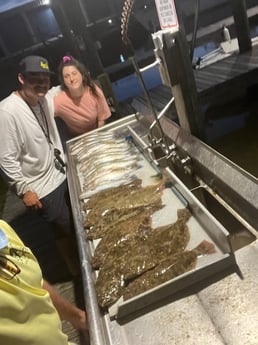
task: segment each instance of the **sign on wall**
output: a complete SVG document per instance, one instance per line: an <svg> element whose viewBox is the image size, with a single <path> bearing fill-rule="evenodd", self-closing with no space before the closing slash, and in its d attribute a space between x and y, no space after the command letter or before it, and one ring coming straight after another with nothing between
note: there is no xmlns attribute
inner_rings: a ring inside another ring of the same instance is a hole
<svg viewBox="0 0 258 345"><path fill-rule="evenodd" d="M157 10L161 29L177 29L178 27L178 20L175 7L174 0L155 0Z"/></svg>

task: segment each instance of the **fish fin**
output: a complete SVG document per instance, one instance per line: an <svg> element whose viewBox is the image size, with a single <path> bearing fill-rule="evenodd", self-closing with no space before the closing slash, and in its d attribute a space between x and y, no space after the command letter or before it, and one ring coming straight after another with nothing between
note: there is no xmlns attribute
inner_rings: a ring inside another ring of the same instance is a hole
<svg viewBox="0 0 258 345"><path fill-rule="evenodd" d="M195 249L194 247L194 251L197 252L197 255L210 254L212 254L216 252L215 245L213 243L206 241L208 240L203 240Z"/></svg>

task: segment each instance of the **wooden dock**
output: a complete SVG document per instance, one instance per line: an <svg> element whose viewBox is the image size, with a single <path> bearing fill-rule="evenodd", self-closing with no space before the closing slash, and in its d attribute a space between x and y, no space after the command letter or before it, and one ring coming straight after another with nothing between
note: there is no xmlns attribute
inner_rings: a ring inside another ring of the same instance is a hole
<svg viewBox="0 0 258 345"><path fill-rule="evenodd" d="M201 106L206 109L215 105L220 105L245 94L248 90L258 84L258 44L252 46L252 50L241 54L235 53L200 69L195 69L193 70L197 91ZM157 112L161 111L171 98L172 94L170 87L163 85L161 85L149 90L149 94L154 107ZM150 111L147 105L147 101L144 92L131 100L132 109L144 113ZM172 119L177 121L177 117L175 109L172 110L170 115Z"/></svg>
<svg viewBox="0 0 258 345"><path fill-rule="evenodd" d="M198 94L202 102L205 102L213 100L220 95L224 95L223 99L229 98L231 93L233 97L241 89L242 91L258 82L258 44L252 46L252 50L241 54L235 53L221 60L207 66L201 69L194 70L194 75Z"/></svg>

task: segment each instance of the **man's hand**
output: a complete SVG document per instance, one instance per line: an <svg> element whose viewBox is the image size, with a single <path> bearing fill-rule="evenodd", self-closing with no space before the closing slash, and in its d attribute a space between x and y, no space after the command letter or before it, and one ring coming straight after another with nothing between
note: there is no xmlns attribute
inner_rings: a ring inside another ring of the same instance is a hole
<svg viewBox="0 0 258 345"><path fill-rule="evenodd" d="M39 199L37 194L33 192L29 191L23 195L23 202L25 206L29 208L40 209L42 208L42 204Z"/></svg>
<svg viewBox="0 0 258 345"><path fill-rule="evenodd" d="M78 307L76 314L75 312L73 316L72 313L70 317L70 322L76 330L77 330L83 333L84 334L88 332L87 318L86 313L85 311L81 310Z"/></svg>

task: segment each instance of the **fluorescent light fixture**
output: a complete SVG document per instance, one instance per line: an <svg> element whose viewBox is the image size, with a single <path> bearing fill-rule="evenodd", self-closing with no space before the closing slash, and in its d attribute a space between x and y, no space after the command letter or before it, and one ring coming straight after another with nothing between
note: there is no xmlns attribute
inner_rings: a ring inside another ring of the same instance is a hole
<svg viewBox="0 0 258 345"><path fill-rule="evenodd" d="M51 0L42 0L40 1L41 5L50 5Z"/></svg>

